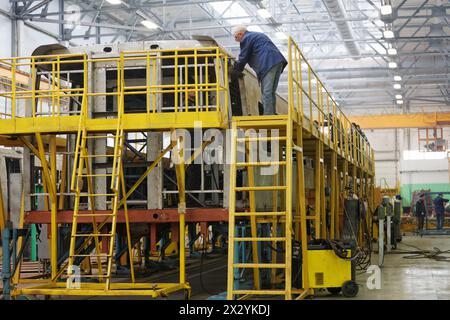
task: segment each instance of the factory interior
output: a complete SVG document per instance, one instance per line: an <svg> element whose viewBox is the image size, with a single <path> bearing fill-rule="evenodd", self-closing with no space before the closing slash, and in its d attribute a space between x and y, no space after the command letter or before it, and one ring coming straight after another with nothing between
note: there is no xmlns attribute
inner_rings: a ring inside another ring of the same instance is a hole
<svg viewBox="0 0 450 320"><path fill-rule="evenodd" d="M0 300L133 300L213 303L291 300L323 301L388 300L450 300L450 0L0 0L0 165Z"/></svg>

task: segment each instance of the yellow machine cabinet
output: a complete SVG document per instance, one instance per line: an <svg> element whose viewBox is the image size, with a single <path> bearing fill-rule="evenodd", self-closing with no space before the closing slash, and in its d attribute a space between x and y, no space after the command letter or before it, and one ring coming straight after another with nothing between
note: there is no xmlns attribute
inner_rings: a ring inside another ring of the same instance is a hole
<svg viewBox="0 0 450 320"><path fill-rule="evenodd" d="M358 291L358 287L352 276L352 262L349 260L345 260L337 256L332 249L308 249L309 273L309 283L312 288L326 288L331 294L337 294L341 291L345 297L353 297L357 295ZM351 257L351 251L348 249L348 257Z"/></svg>

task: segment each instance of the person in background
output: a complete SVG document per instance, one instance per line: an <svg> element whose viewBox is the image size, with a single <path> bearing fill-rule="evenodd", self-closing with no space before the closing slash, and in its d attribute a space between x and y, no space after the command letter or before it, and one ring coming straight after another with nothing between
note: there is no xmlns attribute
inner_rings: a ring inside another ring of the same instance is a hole
<svg viewBox="0 0 450 320"><path fill-rule="evenodd" d="M425 195L420 193L419 198L416 202L415 207L415 214L417 218L418 226L418 233L421 234L424 226L424 220L426 215L425 200Z"/></svg>
<svg viewBox="0 0 450 320"><path fill-rule="evenodd" d="M287 64L286 60L282 54L268 36L262 33L248 31L245 26L237 26L233 28L233 34L236 41L240 43L240 53L233 72L235 76L242 73L247 62L256 73L261 86L261 90L264 115L274 115L276 110L276 90L278 86L279 79L283 71Z"/></svg>
<svg viewBox="0 0 450 320"><path fill-rule="evenodd" d="M436 227L437 230L442 230L444 226L445 206L449 201L449 199L443 198L443 194L439 193L437 197L434 200L434 207L436 215L437 226Z"/></svg>

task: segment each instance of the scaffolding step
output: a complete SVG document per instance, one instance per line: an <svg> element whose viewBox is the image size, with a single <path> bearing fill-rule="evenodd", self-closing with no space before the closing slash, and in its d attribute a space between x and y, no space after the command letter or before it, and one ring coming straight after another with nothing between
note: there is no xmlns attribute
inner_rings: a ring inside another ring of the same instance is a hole
<svg viewBox="0 0 450 320"><path fill-rule="evenodd" d="M91 275L76 275L76 277L83 278L109 278L112 276L108 274L99 275L95 274Z"/></svg>
<svg viewBox="0 0 450 320"><path fill-rule="evenodd" d="M279 242L286 241L286 238L284 237L236 237L235 236L234 241L251 241L275 241Z"/></svg>
<svg viewBox="0 0 450 320"><path fill-rule="evenodd" d="M101 257L108 258L112 256L109 254L73 254L75 255L70 255L70 257L96 257L94 258Z"/></svg>
<svg viewBox="0 0 450 320"><path fill-rule="evenodd" d="M87 214L75 214L72 216L77 217L98 217L115 216L115 214L109 213L110 214L104 213L93 213L95 214L89 213L85 213Z"/></svg>
<svg viewBox="0 0 450 320"><path fill-rule="evenodd" d="M270 191L281 190L285 190L288 188L285 186L256 186L252 187L236 187L235 190L236 192L243 191Z"/></svg>
<svg viewBox="0 0 450 320"><path fill-rule="evenodd" d="M286 136L281 136L277 137L253 137L237 138L237 141L240 142L244 142L263 141L282 141L286 140Z"/></svg>
<svg viewBox="0 0 450 320"><path fill-rule="evenodd" d="M90 233L92 234L75 234L71 236L76 237L97 237L95 236L100 237L112 237L113 235L109 233L107 234L94 234Z"/></svg>
<svg viewBox="0 0 450 320"><path fill-rule="evenodd" d="M79 157L84 158L92 158L105 157L109 157L111 158L115 156L114 154L102 154L98 155L82 155Z"/></svg>
<svg viewBox="0 0 450 320"><path fill-rule="evenodd" d="M238 294L247 295L285 295L286 293L286 291L282 290L233 290L232 293L238 295Z"/></svg>
<svg viewBox="0 0 450 320"><path fill-rule="evenodd" d="M77 175L80 177L100 177L117 176L117 175L110 173L112 174L85 174Z"/></svg>
<svg viewBox="0 0 450 320"><path fill-rule="evenodd" d="M95 136L85 136L86 139L97 139L104 138L102 139L109 138L114 138L117 136L113 135L99 135Z"/></svg>
<svg viewBox="0 0 450 320"><path fill-rule="evenodd" d="M272 269L279 268L285 268L286 266L286 264L274 263L236 263L232 265L235 268L268 268Z"/></svg>
<svg viewBox="0 0 450 320"><path fill-rule="evenodd" d="M86 193L78 195L81 197L87 197L94 196L92 197L108 196L116 196L116 194L114 193L98 194L84 194Z"/></svg>
<svg viewBox="0 0 450 320"><path fill-rule="evenodd" d="M286 214L286 212L236 212L235 211L234 216L285 216Z"/></svg>
<svg viewBox="0 0 450 320"><path fill-rule="evenodd" d="M263 166L282 165L286 165L286 161L268 161L264 162L242 162L236 163L236 166L240 167L253 166Z"/></svg>

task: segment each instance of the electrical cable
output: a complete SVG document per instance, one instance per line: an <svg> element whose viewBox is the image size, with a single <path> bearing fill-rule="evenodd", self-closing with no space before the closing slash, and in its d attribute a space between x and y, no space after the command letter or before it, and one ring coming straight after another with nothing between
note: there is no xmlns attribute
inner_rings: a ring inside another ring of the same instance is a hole
<svg viewBox="0 0 450 320"><path fill-rule="evenodd" d="M417 251L407 250L406 250L395 252L397 254L406 254L408 255L402 257L405 259L429 259L437 261L441 261L450 262L450 249L444 251L437 247L433 247L433 250L425 250L415 246L406 243L402 243L402 245L405 245L412 248L417 249Z"/></svg>

